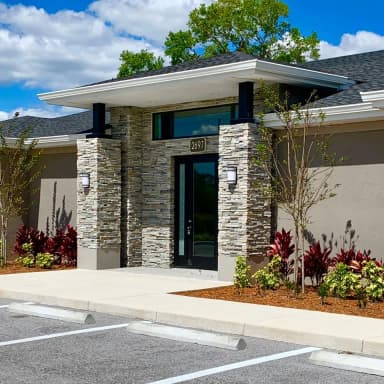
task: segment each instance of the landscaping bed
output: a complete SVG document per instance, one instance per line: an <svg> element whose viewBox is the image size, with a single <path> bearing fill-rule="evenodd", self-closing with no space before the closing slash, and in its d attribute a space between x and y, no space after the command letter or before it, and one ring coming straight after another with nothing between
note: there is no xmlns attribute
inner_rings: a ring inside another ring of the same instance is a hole
<svg viewBox="0 0 384 384"><path fill-rule="evenodd" d="M52 268L41 268L37 267L29 268L31 267L26 267L14 261L9 261L6 266L0 267L0 275L7 274L22 273L39 272L56 270L71 269L76 268L72 266L60 265L53 265Z"/></svg>
<svg viewBox="0 0 384 384"><path fill-rule="evenodd" d="M384 319L384 302L368 302L366 308L359 308L357 299L344 299L333 297L329 297L325 298L323 306L320 302L319 294L315 288L308 286L304 295L300 294L297 298L292 296L292 292L288 292L286 288L282 287L276 290L267 290L261 295L257 293L255 288L245 288L237 289L232 285L230 286L182 292L177 292L174 294L200 298L214 299L248 303L283 307L310 310L350 315L361 316Z"/></svg>

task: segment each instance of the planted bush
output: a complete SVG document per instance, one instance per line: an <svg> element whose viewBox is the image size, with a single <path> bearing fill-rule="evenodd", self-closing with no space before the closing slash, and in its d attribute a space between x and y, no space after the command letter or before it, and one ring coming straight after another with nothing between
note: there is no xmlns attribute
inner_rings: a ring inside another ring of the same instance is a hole
<svg viewBox="0 0 384 384"><path fill-rule="evenodd" d="M250 271L250 267L247 263L246 257L244 256L239 256L236 258L235 271L235 272L233 276L234 286L237 288L243 288L250 287L251 285Z"/></svg>
<svg viewBox="0 0 384 384"><path fill-rule="evenodd" d="M264 267L256 272L253 277L258 287L263 290L272 289L277 289L281 286L282 282L282 275L281 271L282 265L282 257L276 256Z"/></svg>
<svg viewBox="0 0 384 384"><path fill-rule="evenodd" d="M267 254L270 258L281 257L281 272L284 278L284 279L288 279L288 276L293 273L294 264L294 260L289 260L291 254L293 254L295 246L292 243L293 236L290 233L290 231L286 232L283 227L282 232L276 232L274 242L269 247Z"/></svg>
<svg viewBox="0 0 384 384"><path fill-rule="evenodd" d="M19 261L26 257L33 257L33 264L37 263L36 262L37 255L50 254L53 258L52 263L76 266L77 262L77 232L72 226L68 225L65 230L57 229L55 236L49 236L42 232L26 226L22 226L17 233L16 238L16 242L14 248L15 253L19 255ZM29 244L27 251L25 248L25 244ZM47 262L43 262L45 268L48 265Z"/></svg>
<svg viewBox="0 0 384 384"><path fill-rule="evenodd" d="M331 248L326 248L322 249L319 241L309 246L311 247L307 250L304 255L305 264L305 277L309 277L312 281L312 285L320 285L323 280L323 278L326 274L331 263L331 260L329 256L331 252Z"/></svg>
<svg viewBox="0 0 384 384"><path fill-rule="evenodd" d="M368 298L373 301L382 301L384 297L384 267L377 265L373 260L368 262L364 263L361 274L363 282L362 287L365 291Z"/></svg>
<svg viewBox="0 0 384 384"><path fill-rule="evenodd" d="M350 270L349 266L343 263L337 263L334 270L328 273L324 279L324 281L328 288L330 294L337 297L344 298L349 296L353 296L358 285L360 281L360 275L354 273Z"/></svg>

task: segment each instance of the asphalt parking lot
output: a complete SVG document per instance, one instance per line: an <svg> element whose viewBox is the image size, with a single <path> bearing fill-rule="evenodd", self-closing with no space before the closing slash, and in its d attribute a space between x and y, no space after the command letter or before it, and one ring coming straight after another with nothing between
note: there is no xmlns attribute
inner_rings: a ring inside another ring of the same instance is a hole
<svg viewBox="0 0 384 384"><path fill-rule="evenodd" d="M108 383L147 384L157 383L170 384L179 382L188 383L307 383L356 383L378 384L384 382L382 377L351 372L316 366L308 361L309 354L300 351L307 346L303 346L246 337L247 348L240 351L233 351L129 333L126 329L126 325L131 319L94 313L95 324L82 325L60 321L9 313L6 306L12 301L2 299L0 303L0 357L2 365L0 372L0 383L26 383L85 384ZM275 354L290 352L298 356L284 357L277 360ZM214 372L201 372L217 368Z"/></svg>

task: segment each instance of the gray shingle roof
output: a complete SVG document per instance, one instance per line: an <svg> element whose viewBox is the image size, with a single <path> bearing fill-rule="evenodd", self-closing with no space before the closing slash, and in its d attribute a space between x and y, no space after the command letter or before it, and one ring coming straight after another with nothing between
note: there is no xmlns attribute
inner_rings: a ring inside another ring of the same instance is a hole
<svg viewBox="0 0 384 384"><path fill-rule="evenodd" d="M92 111L87 111L79 113L55 118L45 118L29 116L24 116L4 121L0 121L0 125L4 128L5 136L13 137L17 137L26 129L31 129L30 138L51 136L70 135L88 133L92 131Z"/></svg>
<svg viewBox="0 0 384 384"><path fill-rule="evenodd" d="M158 70L148 71L139 72L131 76L123 78L116 78L108 80L90 84L84 86L102 84L130 79L148 77L165 74L186 71L195 69L204 68L220 65L229 64L244 61L257 59L253 56L242 52L232 52L218 55L210 58L201 58L180 64L167 66L163 68Z"/></svg>
<svg viewBox="0 0 384 384"><path fill-rule="evenodd" d="M384 50L376 51L327 59L308 62L301 65L301 67L349 77L351 79L356 81L357 83L351 87L319 100L316 104L321 107L336 106L350 104L361 103L360 91L372 91L384 89Z"/></svg>
<svg viewBox="0 0 384 384"><path fill-rule="evenodd" d="M293 66L345 76L356 81L356 84L349 88L325 97L317 101L316 105L320 107L336 106L357 103L361 103L360 91L371 91L384 89L384 50L308 62ZM92 132L92 111L55 118L45 118L26 116L0 122L5 129L12 127L12 132L9 136L16 137L26 128L31 128L30 137L38 137L79 134ZM234 52L205 59L199 59L178 65L168 66L158 70L138 73L128 78L138 78L178 72L201 68L238 62L255 59L257 57L240 52ZM124 80L124 78L119 78L92 84L100 84Z"/></svg>

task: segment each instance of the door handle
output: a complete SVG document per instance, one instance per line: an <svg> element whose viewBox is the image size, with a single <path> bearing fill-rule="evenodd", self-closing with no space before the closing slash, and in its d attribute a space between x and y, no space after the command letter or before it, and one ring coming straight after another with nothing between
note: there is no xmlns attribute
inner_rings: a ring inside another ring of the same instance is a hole
<svg viewBox="0 0 384 384"><path fill-rule="evenodd" d="M192 232L192 220L188 220L188 223L186 227L187 235L190 236Z"/></svg>

